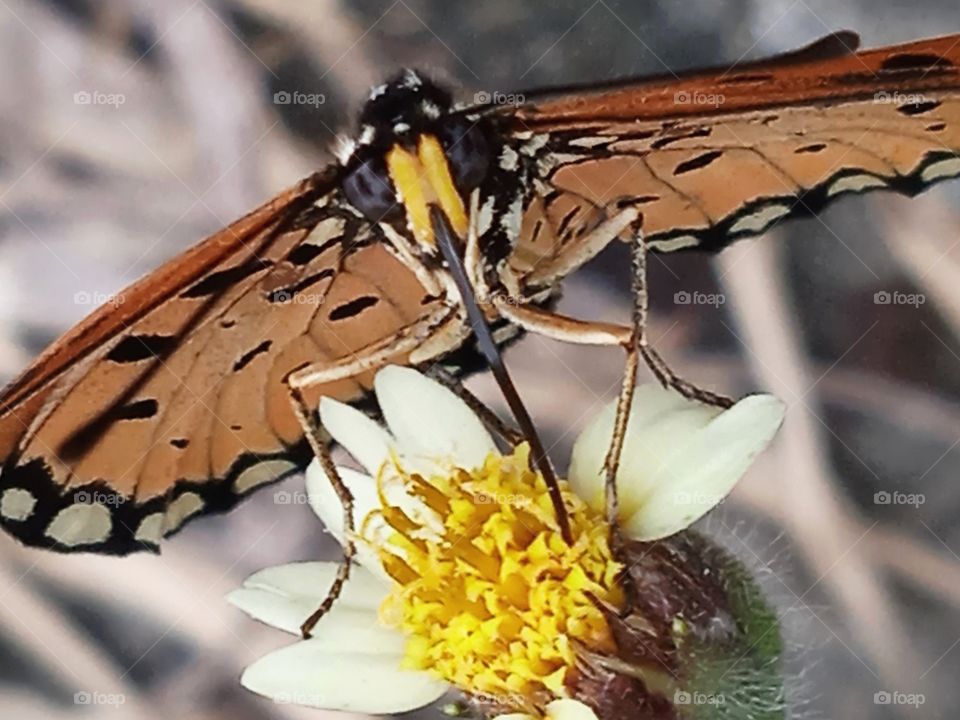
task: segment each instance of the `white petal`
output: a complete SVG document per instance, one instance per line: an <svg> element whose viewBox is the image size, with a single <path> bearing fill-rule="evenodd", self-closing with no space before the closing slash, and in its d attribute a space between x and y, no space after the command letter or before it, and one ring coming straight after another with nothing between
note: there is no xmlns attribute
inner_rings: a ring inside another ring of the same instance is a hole
<svg viewBox="0 0 960 720"><path fill-rule="evenodd" d="M338 465L340 477L351 491L354 501L354 532L358 539L363 531L364 540L357 539L355 545L357 562L386 582L389 578L374 547L382 545L384 539L393 534L393 530L381 522L365 527L365 521L370 512L381 507L374 478ZM306 483L310 505L337 541L342 545L344 540L343 527L343 508L337 495L318 460L314 460L308 467L306 474ZM421 517L417 511L422 503L407 492L400 483L388 483L384 493L388 501L405 510L413 518Z"/></svg>
<svg viewBox="0 0 960 720"><path fill-rule="evenodd" d="M627 434L618 472L618 483L621 517L631 514L640 508L650 493L655 489L652 483L655 472L672 454L677 445L677 438L690 437L723 411L719 408L688 400L677 393L654 384L644 384L636 388L627 427ZM604 495L602 468L612 436L616 406L614 402L605 406L588 424L575 442L568 474L572 489L596 510L603 511Z"/></svg>
<svg viewBox="0 0 960 720"><path fill-rule="evenodd" d="M277 703L292 703L321 708L373 714L383 714L410 711L427 705L441 697L447 689L446 684L426 673L399 669L399 656L380 654L374 655L347 651L331 652L319 642L307 640L286 647L265 656L247 668L241 679L243 685L254 692L272 698Z"/></svg>
<svg viewBox="0 0 960 720"><path fill-rule="evenodd" d="M344 519L343 507L332 483L318 460L314 459L309 465L306 471L306 482L307 496L311 507L323 522L325 526L342 545L343 541ZM337 466L338 474L353 496L353 508L354 530L359 530L364 519L371 512L380 507L375 480L370 476L342 466Z"/></svg>
<svg viewBox="0 0 960 720"><path fill-rule="evenodd" d="M481 421L466 404L447 388L412 369L395 366L387 366L379 371L374 379L377 398L391 432L404 456L437 457L467 469L481 466L489 453L496 451L496 445Z"/></svg>
<svg viewBox="0 0 960 720"><path fill-rule="evenodd" d="M228 594L227 600L257 620L299 636L301 625L322 603L336 575L338 564L326 562L302 562L267 568L247 578L242 587ZM362 567L356 566L351 569L351 575L333 609L317 626L317 630L339 623L333 619L336 614L345 614L346 622L357 624L371 624L359 617L374 618L390 586Z"/></svg>
<svg viewBox="0 0 960 720"><path fill-rule="evenodd" d="M577 700L569 699L559 699L551 702L546 705L546 711L547 717L551 720L597 720L597 716L591 708L585 704Z"/></svg>
<svg viewBox="0 0 960 720"><path fill-rule="evenodd" d="M320 402L319 409L321 422L334 439L339 443L359 462L363 465L371 476L376 476L382 464L389 459L393 440L387 431L367 415L351 406L324 396Z"/></svg>
<svg viewBox="0 0 960 720"><path fill-rule="evenodd" d="M654 491L633 515L625 518L624 527L629 534L637 539L650 540L666 537L687 527L724 499L744 474L757 454L769 444L783 420L785 407L781 401L771 395L756 395L745 398L710 422L705 428L694 434L671 454L669 461L659 468L653 478Z"/></svg>

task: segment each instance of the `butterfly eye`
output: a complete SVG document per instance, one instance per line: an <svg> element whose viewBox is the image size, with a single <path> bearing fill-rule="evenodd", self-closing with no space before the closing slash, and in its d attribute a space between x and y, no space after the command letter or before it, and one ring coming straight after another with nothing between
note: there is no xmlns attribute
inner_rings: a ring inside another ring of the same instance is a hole
<svg viewBox="0 0 960 720"><path fill-rule="evenodd" d="M459 123L444 126L438 134L446 151L455 183L461 192L467 192L477 187L485 178L489 165L489 145L482 131L478 127Z"/></svg>
<svg viewBox="0 0 960 720"><path fill-rule="evenodd" d="M348 200L370 220L376 222L386 219L399 210L394 188L384 165L371 160L366 160L349 173L343 183L343 188Z"/></svg>

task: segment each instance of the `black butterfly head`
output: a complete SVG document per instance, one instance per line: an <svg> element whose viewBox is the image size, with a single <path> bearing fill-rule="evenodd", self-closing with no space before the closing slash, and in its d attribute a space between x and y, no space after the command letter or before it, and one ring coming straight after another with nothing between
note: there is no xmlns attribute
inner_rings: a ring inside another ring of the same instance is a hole
<svg viewBox="0 0 960 720"><path fill-rule="evenodd" d="M391 153L401 149L422 161L423 143L435 142L441 148L450 177L458 193L464 198L485 179L490 163L492 142L485 123L465 116L453 109L451 93L412 70L404 70L388 82L373 89L360 115L358 133L355 140L345 145L339 157L345 169L343 188L348 200L371 221L391 220L402 214L402 197L395 187L388 164Z"/></svg>
<svg viewBox="0 0 960 720"><path fill-rule="evenodd" d="M429 131L451 111L452 95L445 89L424 78L414 70L406 69L384 84L374 87L360 114L360 134L358 143L376 146L382 143L390 145L397 141L409 140L422 132Z"/></svg>

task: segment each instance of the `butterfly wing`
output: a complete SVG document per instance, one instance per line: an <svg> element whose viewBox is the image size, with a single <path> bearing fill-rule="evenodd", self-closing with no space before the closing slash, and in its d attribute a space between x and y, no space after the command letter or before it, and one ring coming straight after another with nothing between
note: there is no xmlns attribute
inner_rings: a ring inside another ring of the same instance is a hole
<svg viewBox="0 0 960 720"><path fill-rule="evenodd" d="M514 110L504 110L513 133L534 148L545 202L572 197L607 212L633 204L640 210L645 236L653 248L664 251L682 248L719 249L738 238L759 234L785 217L816 212L832 199L844 193L884 188L912 195L941 179L960 175L960 35L856 53L853 33L839 33L798 51L774 59L719 70L615 84L571 95L554 93L527 96L527 103Z"/></svg>
<svg viewBox="0 0 960 720"><path fill-rule="evenodd" d="M152 547L194 515L228 508L250 490L295 470L308 456L283 380L290 371L310 363L342 358L433 309L417 279L386 248L380 232L341 203L334 178L317 176L231 225L120 294L118 304L100 309L46 352L0 397L0 436L4 465L0 480L0 522L23 542L64 551L81 550L123 554ZM352 402L364 397L371 379L363 376L312 389L306 399L313 405L322 393Z"/></svg>

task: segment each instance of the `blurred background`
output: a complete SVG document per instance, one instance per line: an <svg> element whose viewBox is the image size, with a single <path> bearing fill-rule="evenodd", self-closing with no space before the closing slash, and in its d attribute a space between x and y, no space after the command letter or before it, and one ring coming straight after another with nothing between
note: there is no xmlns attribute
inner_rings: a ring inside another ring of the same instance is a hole
<svg viewBox="0 0 960 720"><path fill-rule="evenodd" d="M8 380L60 333L133 280L325 163L337 132L347 130L369 87L402 66L417 66L469 99L477 90L512 90L725 63L794 48L840 27L858 30L869 47L960 30L955 0L586 0L553 2L377 0L0 0L0 305L0 380ZM653 261L653 338L664 356L687 378L733 396L759 390L775 392L790 405L779 440L704 527L754 569L782 618L793 718L953 718L960 699L960 477L960 237L959 184L954 180L912 201L885 194L845 199L818 218L796 221L712 258L690 254ZM26 549L0 536L0 716L12 718L316 718L319 712L265 701L240 688L238 674L254 658L289 641L281 633L256 624L222 600L249 573L270 564L337 553L306 505L278 506L276 491L298 492L302 477L261 491L231 514L188 525L157 557L64 557ZM585 418L616 393L622 359L617 352L567 347L531 336L512 349L507 360L561 467ZM613 248L567 283L562 310L585 317L626 318L629 285L623 248ZM915 694L915 705L878 705L877 693ZM469 386L501 408L490 379L475 376ZM275 92L313 93L312 104L276 104ZM682 302L697 291L715 298L707 304ZM83 704L93 694L116 701Z"/></svg>

